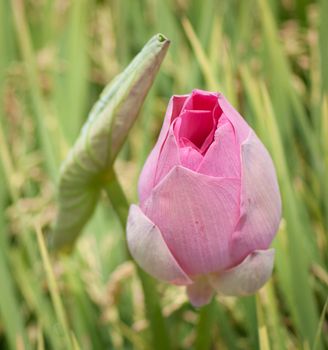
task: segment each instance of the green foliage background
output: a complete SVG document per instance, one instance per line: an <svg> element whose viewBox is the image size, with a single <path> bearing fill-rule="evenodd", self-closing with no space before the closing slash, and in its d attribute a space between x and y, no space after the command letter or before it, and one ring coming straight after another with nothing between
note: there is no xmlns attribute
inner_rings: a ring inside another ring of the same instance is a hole
<svg viewBox="0 0 328 350"><path fill-rule="evenodd" d="M76 137L89 111L105 84L122 70L153 34L161 32L172 40L169 52L141 113L115 165L119 179L132 203L137 201L136 185L139 172L157 137L170 95L188 93L194 88L222 91L256 131L270 151L276 165L283 199L283 220L273 245L276 249L276 263L273 277L257 296L237 299L218 297L210 306L199 311L192 308L187 301L183 289L162 284L157 285L173 349L323 349L328 346L327 298L328 294L328 180L328 1L290 0L165 0L89 0L0 0L0 310L0 349L152 349L140 282L133 264L125 259L124 233L112 208L104 198L72 253L57 259L49 258L41 232L48 232L55 215L56 184L60 164Z"/></svg>

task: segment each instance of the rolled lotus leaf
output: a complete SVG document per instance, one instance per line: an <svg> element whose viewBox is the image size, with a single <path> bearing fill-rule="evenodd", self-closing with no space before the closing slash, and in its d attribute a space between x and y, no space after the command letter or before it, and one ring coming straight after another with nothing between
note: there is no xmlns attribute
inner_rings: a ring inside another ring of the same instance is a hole
<svg viewBox="0 0 328 350"><path fill-rule="evenodd" d="M71 246L94 211L102 187L117 155L121 148L134 122L168 49L169 40L161 34L157 34L149 41L124 71L120 74L105 88L100 97L92 109L84 126L77 140L62 165L59 182L58 204L58 210L51 242L53 248L59 248Z"/></svg>

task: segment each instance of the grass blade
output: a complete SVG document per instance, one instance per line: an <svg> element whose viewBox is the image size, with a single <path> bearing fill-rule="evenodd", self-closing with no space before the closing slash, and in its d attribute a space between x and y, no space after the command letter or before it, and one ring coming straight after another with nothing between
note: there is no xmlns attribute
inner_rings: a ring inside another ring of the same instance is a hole
<svg viewBox="0 0 328 350"><path fill-rule="evenodd" d="M72 349L72 346L69 326L64 307L61 300L59 290L56 281L54 273L52 269L50 260L41 230L40 226L36 225L35 227L39 248L41 255L49 286L51 296L57 318L63 332L64 337L67 349Z"/></svg>

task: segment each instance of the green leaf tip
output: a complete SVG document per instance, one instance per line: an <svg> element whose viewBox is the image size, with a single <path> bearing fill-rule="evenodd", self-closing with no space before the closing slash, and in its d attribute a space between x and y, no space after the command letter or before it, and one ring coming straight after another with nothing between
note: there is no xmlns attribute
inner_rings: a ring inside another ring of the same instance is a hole
<svg viewBox="0 0 328 350"><path fill-rule="evenodd" d="M134 122L164 58L170 42L163 34L157 34L149 40L143 48L122 73L115 77L103 91L100 97L91 110L78 138L63 163L60 174L58 196L58 210L50 242L51 248L56 249L72 246L74 242L94 211L102 188L106 182L107 176Z"/></svg>

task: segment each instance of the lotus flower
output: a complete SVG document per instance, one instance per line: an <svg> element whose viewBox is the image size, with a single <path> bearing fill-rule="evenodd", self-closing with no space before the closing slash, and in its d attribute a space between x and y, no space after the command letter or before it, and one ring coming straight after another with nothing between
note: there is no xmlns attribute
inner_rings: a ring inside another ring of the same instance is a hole
<svg viewBox="0 0 328 350"><path fill-rule="evenodd" d="M255 293L271 277L274 260L274 250L269 247L277 231L281 216L281 199L274 166L269 153L251 128L221 93L194 90L191 94L182 96L173 96L169 103L161 132L157 142L146 162L139 179L139 193L140 205L131 205L127 225L127 239L130 252L140 267L157 279L178 285L185 285L189 299L194 306L200 306L209 303L215 291L232 297Z"/></svg>

